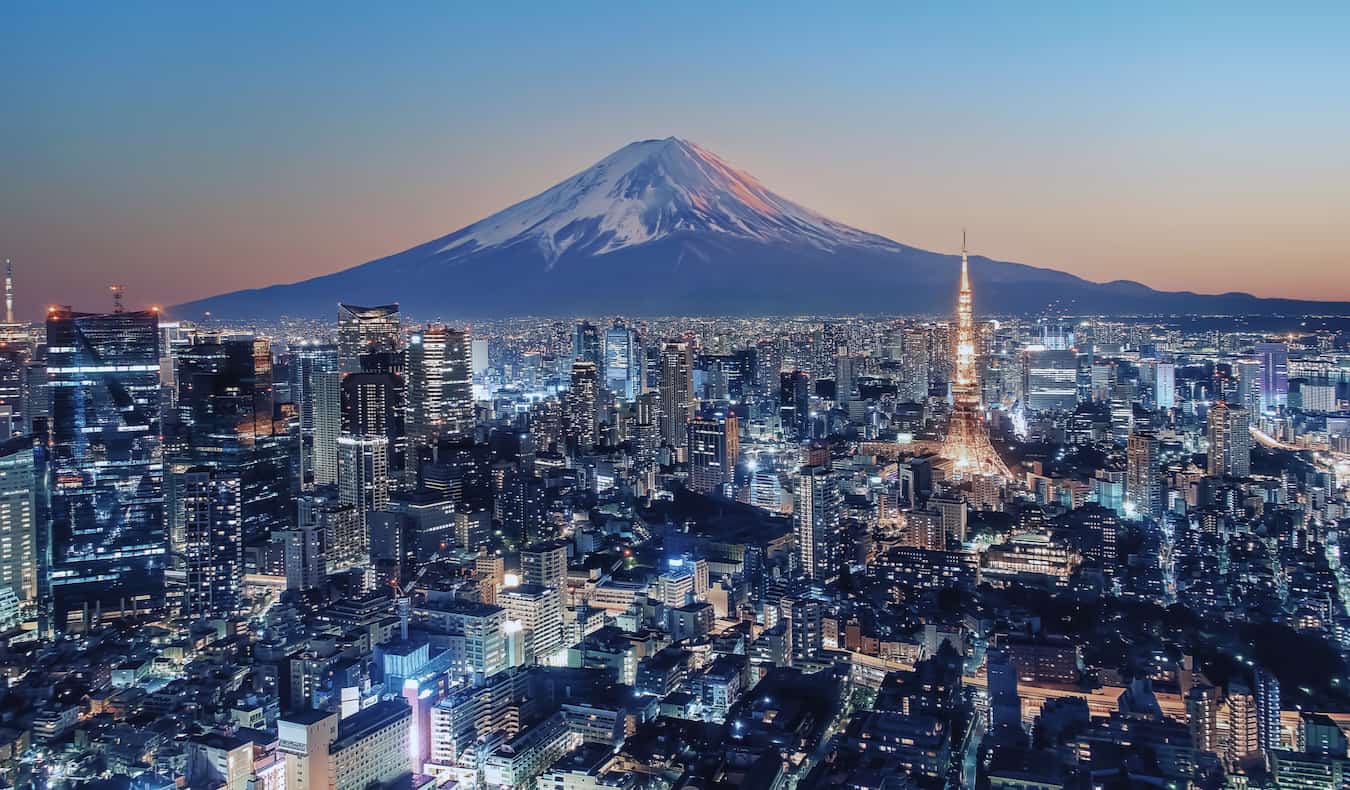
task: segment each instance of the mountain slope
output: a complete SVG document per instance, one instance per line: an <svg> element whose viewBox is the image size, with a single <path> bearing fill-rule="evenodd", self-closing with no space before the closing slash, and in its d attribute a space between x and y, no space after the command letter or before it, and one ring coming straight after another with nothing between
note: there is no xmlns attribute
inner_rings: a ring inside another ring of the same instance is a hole
<svg viewBox="0 0 1350 790"><path fill-rule="evenodd" d="M949 312L954 301L957 258L914 248L841 224L776 194L710 152L682 139L635 141L544 192L443 237L365 264L302 282L231 293L178 306L174 313L187 318L209 311L220 317L327 316L337 301L398 302L413 316L477 317L592 313L665 314L732 314ZM1244 294L1204 295L1159 292L1129 281L1100 284L1052 270L973 257L972 272L977 311L985 313L1039 312L1052 305L1084 312L1297 312L1311 310L1350 314L1350 305L1261 299Z"/></svg>

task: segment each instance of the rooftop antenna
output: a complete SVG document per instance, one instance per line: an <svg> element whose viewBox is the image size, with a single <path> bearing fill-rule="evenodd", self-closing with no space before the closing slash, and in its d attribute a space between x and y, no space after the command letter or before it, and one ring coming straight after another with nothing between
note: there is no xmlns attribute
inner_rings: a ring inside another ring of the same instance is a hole
<svg viewBox="0 0 1350 790"><path fill-rule="evenodd" d="M122 300L124 289L121 284L113 284L108 287L113 296L114 308L114 313L119 314L124 312L124 308Z"/></svg>

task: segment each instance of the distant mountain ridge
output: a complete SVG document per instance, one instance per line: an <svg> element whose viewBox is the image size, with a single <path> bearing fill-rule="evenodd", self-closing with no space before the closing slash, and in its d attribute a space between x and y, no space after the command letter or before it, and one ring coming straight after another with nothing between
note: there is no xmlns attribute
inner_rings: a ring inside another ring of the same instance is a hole
<svg viewBox="0 0 1350 790"><path fill-rule="evenodd" d="M758 315L824 313L947 313L954 306L958 257L918 249L840 223L776 194L706 149L674 137L631 143L554 187L443 237L355 267L295 283L229 293L180 305L172 313L188 319L208 311L219 317L330 316L337 301L400 302L412 315L474 318L514 315L630 314L635 315ZM1241 293L1211 295L1158 291L1128 280L1097 284L1059 271L975 257L970 262L977 314L1038 313L1052 308L1082 313L1350 313L1350 304L1263 298Z"/></svg>

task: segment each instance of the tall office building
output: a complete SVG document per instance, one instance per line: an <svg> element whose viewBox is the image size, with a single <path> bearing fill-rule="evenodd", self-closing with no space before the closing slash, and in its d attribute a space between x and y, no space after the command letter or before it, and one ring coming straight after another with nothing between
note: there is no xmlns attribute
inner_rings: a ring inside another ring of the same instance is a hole
<svg viewBox="0 0 1350 790"><path fill-rule="evenodd" d="M736 465L739 453L739 429L736 414L729 410L708 411L690 421L688 427L689 490L704 493L720 492L725 484L734 482Z"/></svg>
<svg viewBox="0 0 1350 790"><path fill-rule="evenodd" d="M683 342L666 342L661 345L660 360L660 397L661 413L659 419L661 439L665 444L676 447L684 447L688 420L693 417L697 405L693 389L693 357L688 344Z"/></svg>
<svg viewBox="0 0 1350 790"><path fill-rule="evenodd" d="M346 375L341 384L341 427L343 434L355 436L383 437L388 441L389 455L389 474L397 479L405 470L406 456L406 434L404 428L405 409L403 401L404 389L399 375L388 372L363 372Z"/></svg>
<svg viewBox="0 0 1350 790"><path fill-rule="evenodd" d="M848 353L846 349L841 348L836 360L835 371L835 401L844 406L857 395L857 380L863 361L860 356Z"/></svg>
<svg viewBox="0 0 1350 790"><path fill-rule="evenodd" d="M1125 486L1126 506L1136 514L1145 518L1160 519L1165 506L1160 454L1160 443L1154 434L1147 432L1130 434L1127 443L1127 466Z"/></svg>
<svg viewBox="0 0 1350 790"><path fill-rule="evenodd" d="M642 351L636 333L631 329L622 325L617 325L606 330L604 348L604 372L605 386L619 398L627 402L634 401L642 391Z"/></svg>
<svg viewBox="0 0 1350 790"><path fill-rule="evenodd" d="M828 465L804 466L798 478L794 511L794 525L799 563L803 573L809 577L823 582L837 575L843 563L844 547L841 523L842 498L836 481Z"/></svg>
<svg viewBox="0 0 1350 790"><path fill-rule="evenodd" d="M793 371L779 373L779 413L780 427L785 440L804 440L811 438L811 425L809 383L808 374L802 371Z"/></svg>
<svg viewBox="0 0 1350 790"><path fill-rule="evenodd" d="M1254 344L1254 353L1261 364L1261 375L1260 394L1262 411L1272 411L1287 404L1288 390L1288 349L1284 343L1266 342Z"/></svg>
<svg viewBox="0 0 1350 790"><path fill-rule="evenodd" d="M467 330L455 330L441 324L434 324L410 336L407 355L408 399L408 432L421 442L430 442L441 436L462 437L472 433L474 416L470 337Z"/></svg>
<svg viewBox="0 0 1350 790"><path fill-rule="evenodd" d="M238 613L242 604L243 580L242 477L238 470L203 467L194 467L176 476L173 504L173 522L182 533L172 535L177 552L181 552L183 579L181 614L191 618L227 617Z"/></svg>
<svg viewBox="0 0 1350 790"><path fill-rule="evenodd" d="M337 343L339 368L343 374L358 372L362 370L360 359L362 355L374 352L398 352L402 350L401 317L398 304L367 307L339 303Z"/></svg>
<svg viewBox="0 0 1350 790"><path fill-rule="evenodd" d="M602 349L601 334L597 327L588 322L581 322L575 328L573 338L572 362L588 362L596 365L598 370L604 361L604 355Z"/></svg>
<svg viewBox="0 0 1350 790"><path fill-rule="evenodd" d="M0 441L0 586L11 590L22 607L37 603L47 560L45 509L46 483L39 456L44 451L35 447L32 438L21 437Z"/></svg>
<svg viewBox="0 0 1350 790"><path fill-rule="evenodd" d="M1237 359L1232 366L1233 375L1236 381L1236 394L1232 401L1248 410L1250 414L1256 415L1262 411L1262 394L1263 368L1261 360L1254 358Z"/></svg>
<svg viewBox="0 0 1350 790"><path fill-rule="evenodd" d="M340 378L337 347L332 345L302 344L291 348L290 390L298 415L300 434L300 485L307 489L317 485L331 485L336 483L337 438L340 432Z"/></svg>
<svg viewBox="0 0 1350 790"><path fill-rule="evenodd" d="M1078 372L1078 355L1075 351L1044 348L1026 350L1024 365L1024 390L1027 408L1034 412L1060 411L1072 413L1078 402L1077 378Z"/></svg>
<svg viewBox="0 0 1350 790"><path fill-rule="evenodd" d="M1157 409L1168 410L1174 408L1176 404L1175 393L1176 382L1175 375L1175 364L1171 362L1159 362L1155 368L1154 401Z"/></svg>
<svg viewBox="0 0 1350 790"><path fill-rule="evenodd" d="M1215 477L1247 477L1250 473L1251 436L1249 432L1250 416L1246 409L1220 401L1211 408L1208 417L1208 475Z"/></svg>
<svg viewBox="0 0 1350 790"><path fill-rule="evenodd" d="M160 403L158 314L150 311L89 314L54 308L47 317L48 362L47 381L51 396L51 461L56 482L52 492L52 596L58 627L65 627L64 615L85 606L107 613L158 608L163 602L163 572L166 547L163 506L163 459L160 438Z"/></svg>
<svg viewBox="0 0 1350 790"><path fill-rule="evenodd" d="M210 338L179 348L174 355L175 409L165 429L166 504L172 553L171 567L182 574L182 525L177 520L182 511L174 505L183 475L195 467L231 470L239 476L243 506L241 512L243 540L265 539L270 533L289 524L297 442L274 418L274 384L270 345L265 338L242 337Z"/></svg>

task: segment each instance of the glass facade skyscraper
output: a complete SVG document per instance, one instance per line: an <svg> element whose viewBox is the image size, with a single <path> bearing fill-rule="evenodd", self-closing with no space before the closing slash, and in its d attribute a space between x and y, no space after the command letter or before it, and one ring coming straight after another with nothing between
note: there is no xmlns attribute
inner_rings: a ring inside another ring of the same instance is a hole
<svg viewBox="0 0 1350 790"><path fill-rule="evenodd" d="M603 369L606 387L622 400L629 402L634 401L642 389L642 351L635 332L626 326L614 326L606 331L605 336Z"/></svg>
<svg viewBox="0 0 1350 790"><path fill-rule="evenodd" d="M52 492L52 596L58 625L65 623L65 615L84 606L108 612L156 607L162 599L166 546L160 413L158 313L149 311L90 314L55 308L47 317L48 360L47 379L51 402L50 444L54 481Z"/></svg>

